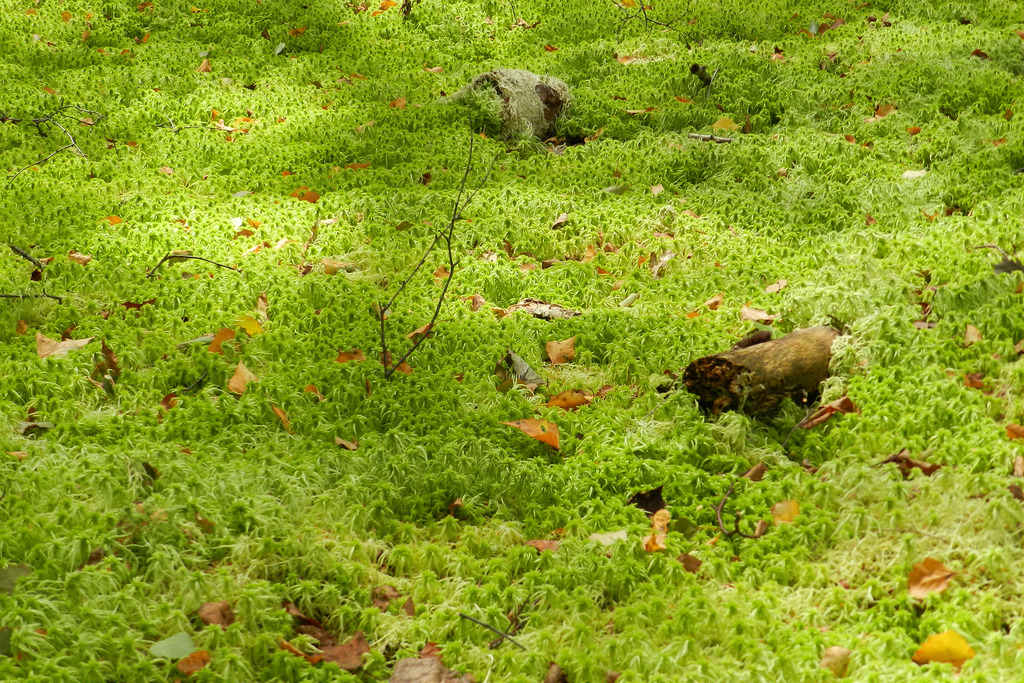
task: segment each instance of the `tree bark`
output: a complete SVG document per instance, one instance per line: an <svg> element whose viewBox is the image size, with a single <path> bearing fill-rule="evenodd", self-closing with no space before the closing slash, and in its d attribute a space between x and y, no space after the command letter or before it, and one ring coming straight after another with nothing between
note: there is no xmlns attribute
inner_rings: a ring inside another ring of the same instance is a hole
<svg viewBox="0 0 1024 683"><path fill-rule="evenodd" d="M688 391L696 395L701 408L716 415L727 410L738 410L755 415L773 412L787 397L799 402L817 396L820 383L828 378L832 344L839 334L833 327L821 326L795 331L781 338L700 358L692 362L684 371L683 380Z"/></svg>

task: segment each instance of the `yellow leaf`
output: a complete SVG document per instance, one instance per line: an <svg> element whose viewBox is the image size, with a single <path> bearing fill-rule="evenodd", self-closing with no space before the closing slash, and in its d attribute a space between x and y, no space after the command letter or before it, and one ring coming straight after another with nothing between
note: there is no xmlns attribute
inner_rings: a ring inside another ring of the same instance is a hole
<svg viewBox="0 0 1024 683"><path fill-rule="evenodd" d="M240 395L246 390L247 384L259 380L240 360L233 375L228 382L227 387L230 392Z"/></svg>
<svg viewBox="0 0 1024 683"><path fill-rule="evenodd" d="M546 407L557 407L566 410L573 410L583 405L588 405L592 402L593 398L588 392L577 390L566 390L553 397L547 402Z"/></svg>
<svg viewBox="0 0 1024 683"><path fill-rule="evenodd" d="M932 662L950 663L958 670L964 662L974 657L975 653L964 637L952 630L948 630L943 633L930 635L913 655L913 661L920 665Z"/></svg>
<svg viewBox="0 0 1024 683"><path fill-rule="evenodd" d="M635 0L621 0L620 5L626 8L635 8L636 4Z"/></svg>
<svg viewBox="0 0 1024 683"><path fill-rule="evenodd" d="M733 122L729 117L721 117L711 125L712 130L718 130L735 131L741 128L740 124Z"/></svg>
<svg viewBox="0 0 1024 683"><path fill-rule="evenodd" d="M236 322L249 336L254 336L262 333L263 329L262 325L252 317L248 315L240 315Z"/></svg>
<svg viewBox="0 0 1024 683"><path fill-rule="evenodd" d="M799 513L799 503L795 500L785 500L773 505L771 509L772 516L776 523L791 523Z"/></svg>

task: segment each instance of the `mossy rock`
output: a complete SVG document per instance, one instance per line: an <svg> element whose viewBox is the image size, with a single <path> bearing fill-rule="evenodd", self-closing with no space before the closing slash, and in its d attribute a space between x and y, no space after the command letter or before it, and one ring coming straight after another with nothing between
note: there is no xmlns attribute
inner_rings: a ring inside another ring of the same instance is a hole
<svg viewBox="0 0 1024 683"><path fill-rule="evenodd" d="M567 84L556 78L538 75L529 71L516 69L500 69L481 74L473 79L470 83L451 96L451 101L469 106L478 110L480 116L478 122L490 129L500 131L500 135L506 138L520 136L535 136L542 139L553 133L556 120L565 115L571 101L571 96Z"/></svg>

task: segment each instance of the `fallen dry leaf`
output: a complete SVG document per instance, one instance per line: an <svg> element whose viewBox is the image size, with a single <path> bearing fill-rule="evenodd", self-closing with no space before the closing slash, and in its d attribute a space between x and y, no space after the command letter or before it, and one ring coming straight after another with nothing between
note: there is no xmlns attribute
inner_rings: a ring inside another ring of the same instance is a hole
<svg viewBox="0 0 1024 683"><path fill-rule="evenodd" d="M785 288L788 284L788 280L785 279L781 279L769 285L765 289L765 293L776 293L780 291Z"/></svg>
<svg viewBox="0 0 1024 683"><path fill-rule="evenodd" d="M718 309L724 302L724 293L719 293L710 299L704 302L703 306L713 311Z"/></svg>
<svg viewBox="0 0 1024 683"><path fill-rule="evenodd" d="M628 534L627 530L623 529L618 531L603 533L596 533L590 534L588 538L601 544L607 546L611 545L619 541L625 540L628 538Z"/></svg>
<svg viewBox="0 0 1024 683"><path fill-rule="evenodd" d="M699 570L703 562L694 556L685 553L679 555L676 559L682 564L685 570L691 573L696 574Z"/></svg>
<svg viewBox="0 0 1024 683"><path fill-rule="evenodd" d="M198 615L204 624L210 625L213 624L226 628L234 622L235 616L227 600L218 602L206 603L202 604L198 611Z"/></svg>
<svg viewBox="0 0 1024 683"><path fill-rule="evenodd" d="M88 264L93 258L91 255L82 254L72 250L68 254L69 260L77 264L84 266Z"/></svg>
<svg viewBox="0 0 1024 683"><path fill-rule="evenodd" d="M896 464L901 473L905 478L909 477L913 469L917 468L926 476L930 476L943 466L942 465L929 463L911 458L909 449L904 449L898 453L891 455L881 462L879 465L892 463Z"/></svg>
<svg viewBox="0 0 1024 683"><path fill-rule="evenodd" d="M389 107L393 108L402 109L406 107L407 102L405 98L398 98L389 102Z"/></svg>
<svg viewBox="0 0 1024 683"><path fill-rule="evenodd" d="M775 320L778 316L769 314L764 310L752 307L748 305L744 305L741 309L741 320L766 323L770 323Z"/></svg>
<svg viewBox="0 0 1024 683"><path fill-rule="evenodd" d="M908 592L911 597L922 599L930 594L945 591L951 579L959 573L948 569L940 562L931 558L927 558L921 562L914 565L908 577Z"/></svg>
<svg viewBox="0 0 1024 683"><path fill-rule="evenodd" d="M353 451L358 449L358 443L353 441L344 440L339 437L335 437L335 441L336 445L340 446L348 450Z"/></svg>
<svg viewBox="0 0 1024 683"><path fill-rule="evenodd" d="M870 123L882 119L897 110L896 106L892 104L881 104L876 107L874 116L864 119L865 123Z"/></svg>
<svg viewBox="0 0 1024 683"><path fill-rule="evenodd" d="M363 631L358 631L350 640L343 644L325 647L321 649L323 661L331 662L336 664L345 671L353 671L363 667L363 655L371 653L370 648Z"/></svg>
<svg viewBox="0 0 1024 683"><path fill-rule="evenodd" d="M802 421L799 425L802 429L811 429L816 426L825 422L835 413L853 413L860 414L860 410L855 405L849 397L844 395L844 396L826 405L821 407Z"/></svg>
<svg viewBox="0 0 1024 683"><path fill-rule="evenodd" d="M512 427L521 431L532 438L542 442L556 450L559 450L559 432L558 427L555 423L542 419L529 418L501 423Z"/></svg>
<svg viewBox="0 0 1024 683"><path fill-rule="evenodd" d="M335 361L339 363L347 363L351 361L361 362L365 361L365 356L362 350L358 348L354 348L346 351L339 351Z"/></svg>
<svg viewBox="0 0 1024 683"><path fill-rule="evenodd" d="M208 347L208 351L222 355L223 353L222 347L224 342L234 339L236 335L235 330L227 328L222 328L213 338Z"/></svg>
<svg viewBox="0 0 1024 683"><path fill-rule="evenodd" d="M479 310L486 303L484 298L479 294L474 294L474 295L462 298L471 301L471 311L475 312Z"/></svg>
<svg viewBox="0 0 1024 683"><path fill-rule="evenodd" d="M671 516L668 510L663 508L655 512L652 518L652 533L643 539L644 547L645 551L651 552L666 549L665 542L668 530L668 526L671 521Z"/></svg>
<svg viewBox="0 0 1024 683"><path fill-rule="evenodd" d="M556 229L568 222L569 218L569 213L563 212L556 218L551 227L551 229Z"/></svg>
<svg viewBox="0 0 1024 683"><path fill-rule="evenodd" d="M776 523L791 523L799 513L799 503L795 500L784 500L772 506L771 513L773 518Z"/></svg>
<svg viewBox="0 0 1024 683"><path fill-rule="evenodd" d="M968 660L974 657L975 653L964 637L952 630L948 630L942 633L930 635L914 654L912 660L920 665L932 662L950 663L957 671Z"/></svg>
<svg viewBox="0 0 1024 683"><path fill-rule="evenodd" d="M28 325L26 321L22 320L18 320L16 324L16 333L19 335L24 335L28 329Z"/></svg>
<svg viewBox="0 0 1024 683"><path fill-rule="evenodd" d="M1007 438L1011 440L1020 439L1024 439L1024 426L1014 423L1009 423L1006 427Z"/></svg>
<svg viewBox="0 0 1024 683"><path fill-rule="evenodd" d="M735 131L740 129L741 125L733 121L727 117L722 117L715 121L711 126L713 131L719 131L723 130L728 131Z"/></svg>
<svg viewBox="0 0 1024 683"><path fill-rule="evenodd" d="M531 299L525 299L505 309L506 316L518 311L524 311L535 317L547 320L557 320L566 319L581 315L578 311L567 309L557 304L550 304L541 300Z"/></svg>
<svg viewBox="0 0 1024 683"><path fill-rule="evenodd" d="M261 324L251 316L243 314L237 318L236 323L240 327L250 336L254 336L263 333L263 328Z"/></svg>
<svg viewBox="0 0 1024 683"><path fill-rule="evenodd" d="M574 410L579 407L585 405L590 405L594 398L587 392L576 390L566 390L551 398L547 403L545 407L556 407L568 410Z"/></svg>
<svg viewBox="0 0 1024 683"><path fill-rule="evenodd" d="M271 404L272 410L282 423L285 429L289 434L291 433L290 422L285 411L273 404Z"/></svg>
<svg viewBox="0 0 1024 683"><path fill-rule="evenodd" d="M81 339L70 339L58 342L48 338L37 332L36 339L37 354L39 358L56 357L62 357L67 355L69 351L81 349L91 341L92 337Z"/></svg>
<svg viewBox="0 0 1024 683"><path fill-rule="evenodd" d="M1016 478L1024 478L1024 456L1019 455L1015 457L1013 466L1012 471L1012 476Z"/></svg>
<svg viewBox="0 0 1024 683"><path fill-rule="evenodd" d="M767 469L767 465L762 462L755 465L742 475L742 478L755 482L761 481L762 478Z"/></svg>
<svg viewBox="0 0 1024 683"><path fill-rule="evenodd" d="M212 67L211 63L209 59L203 59L201 63L197 68L196 71L202 73L207 73L212 72Z"/></svg>
<svg viewBox="0 0 1024 683"><path fill-rule="evenodd" d="M982 340L982 335L979 329L971 324L966 325L964 340L964 348L968 347Z"/></svg>
<svg viewBox="0 0 1024 683"><path fill-rule="evenodd" d="M440 266L434 271L433 276L435 280L435 283L439 283L443 281L448 278L451 274L448 268L442 265Z"/></svg>
<svg viewBox="0 0 1024 683"><path fill-rule="evenodd" d="M210 654L205 650L198 650L177 661L176 667L182 674L189 676L196 673L205 667L211 660Z"/></svg>
<svg viewBox="0 0 1024 683"><path fill-rule="evenodd" d="M258 377L248 370L242 361L239 361L233 375L228 382L227 387L230 392L240 395L243 394L246 388L249 383L257 381Z"/></svg>
<svg viewBox="0 0 1024 683"><path fill-rule="evenodd" d="M538 552L542 552L546 550L554 551L558 549L559 545L559 542L554 540L529 540L524 545L535 548Z"/></svg>
<svg viewBox="0 0 1024 683"><path fill-rule="evenodd" d="M665 190L662 184L658 184L650 187L650 192L651 190L652 195L656 196Z"/></svg>
<svg viewBox="0 0 1024 683"><path fill-rule="evenodd" d="M575 343L576 337L574 336L566 340L558 341L550 341L546 343L545 348L552 365L563 364L575 359Z"/></svg>
<svg viewBox="0 0 1024 683"><path fill-rule="evenodd" d="M826 669L830 671L838 678L842 678L846 676L851 652L849 649L839 646L831 646L825 650L820 661L820 668Z"/></svg>
<svg viewBox="0 0 1024 683"><path fill-rule="evenodd" d="M663 278L663 270L666 265L676 255L672 252L667 250L655 259L653 253L650 263L652 278L656 280Z"/></svg>

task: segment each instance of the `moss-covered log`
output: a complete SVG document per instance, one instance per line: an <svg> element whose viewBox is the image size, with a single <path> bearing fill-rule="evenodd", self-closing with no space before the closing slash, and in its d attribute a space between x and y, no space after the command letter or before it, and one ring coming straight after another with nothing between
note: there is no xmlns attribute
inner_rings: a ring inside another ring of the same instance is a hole
<svg viewBox="0 0 1024 683"><path fill-rule="evenodd" d="M701 408L716 414L729 410L738 410L752 414L762 414L774 411L785 398L796 401L816 397L820 383L828 377L832 343L840 335L834 328L823 326L795 331L781 338L700 358L692 362L684 371L683 380L688 391L697 396Z"/></svg>

